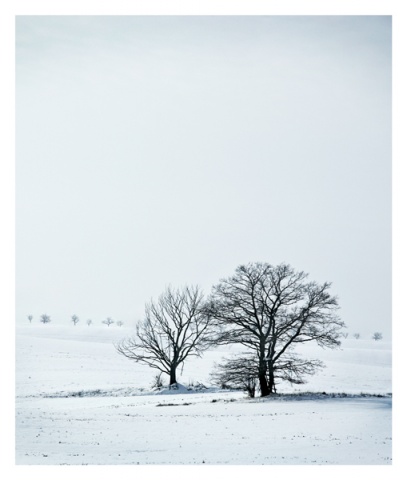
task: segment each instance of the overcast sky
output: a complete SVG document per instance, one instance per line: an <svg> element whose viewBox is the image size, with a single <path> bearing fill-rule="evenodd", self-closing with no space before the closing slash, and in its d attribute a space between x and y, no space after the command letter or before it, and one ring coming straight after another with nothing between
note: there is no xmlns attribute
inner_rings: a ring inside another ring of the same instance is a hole
<svg viewBox="0 0 407 480"><path fill-rule="evenodd" d="M284 262L309 273L311 280L332 282L332 292L340 297L341 315L351 334L357 331L367 336L377 329L389 337L391 329L391 17L294 17L67 17L16 17L16 321L26 323L26 315L48 313L55 323L68 324L72 313L100 324L108 315L129 325L142 316L145 302L161 293L167 285L199 284L207 293L220 278L232 275L237 265L257 260L277 264Z"/></svg>

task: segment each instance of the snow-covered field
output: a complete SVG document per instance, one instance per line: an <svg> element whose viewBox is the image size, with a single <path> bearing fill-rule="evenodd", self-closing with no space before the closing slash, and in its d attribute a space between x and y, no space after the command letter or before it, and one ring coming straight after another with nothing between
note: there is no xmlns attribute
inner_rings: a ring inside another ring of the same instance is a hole
<svg viewBox="0 0 407 480"><path fill-rule="evenodd" d="M132 332L123 327L71 326L63 327L50 324L18 327L16 333L16 464L47 464L51 465L184 464L250 465L315 464L347 465L391 464L392 452L391 345L384 341L346 339L340 350L324 350L307 345L302 347L303 354L323 359L327 367L303 386L280 385L279 392L287 394L271 399L248 399L243 392L228 392L213 388L201 391L183 389L175 394L153 393L151 386L155 371L129 361L115 351L113 344ZM207 352L203 358L188 361L178 381L184 385L201 383L210 387L209 375L214 363L232 352L230 347Z"/></svg>

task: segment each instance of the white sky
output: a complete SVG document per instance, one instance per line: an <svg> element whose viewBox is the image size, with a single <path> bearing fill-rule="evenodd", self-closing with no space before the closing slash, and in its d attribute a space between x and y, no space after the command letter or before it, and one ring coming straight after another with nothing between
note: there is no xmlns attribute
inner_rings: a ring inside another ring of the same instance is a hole
<svg viewBox="0 0 407 480"><path fill-rule="evenodd" d="M142 315L145 301L160 294L167 284L199 283L207 293L221 277L230 276L239 264L251 261L284 262L309 273L312 280L333 282L332 292L339 296L342 317L352 333L356 331L368 336L377 329L389 337L391 326L391 17L130 17L39 17L17 17L16 39L16 321L26 323L26 315L48 313L55 323L68 323L72 314L98 323L109 315L128 324Z"/></svg>

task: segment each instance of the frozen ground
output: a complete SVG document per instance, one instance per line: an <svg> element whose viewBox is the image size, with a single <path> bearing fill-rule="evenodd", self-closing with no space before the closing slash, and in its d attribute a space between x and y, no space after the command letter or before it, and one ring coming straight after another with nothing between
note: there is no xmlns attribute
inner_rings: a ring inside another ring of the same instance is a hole
<svg viewBox="0 0 407 480"><path fill-rule="evenodd" d="M242 392L226 392L211 388L204 392L188 392L166 395L150 392L154 371L136 364L116 353L112 344L131 332L122 327L73 326L63 327L50 324L18 327L16 336L16 464L105 464L227 464L231 465L272 464L391 464L391 348L389 342L346 339L341 350L334 351L303 347L304 354L320 357L328 367L300 388L280 385L279 392L287 394L275 399L247 399ZM203 359L194 360L187 364L179 379L184 385L200 382L208 386L213 362L231 353L230 349L209 351Z"/></svg>

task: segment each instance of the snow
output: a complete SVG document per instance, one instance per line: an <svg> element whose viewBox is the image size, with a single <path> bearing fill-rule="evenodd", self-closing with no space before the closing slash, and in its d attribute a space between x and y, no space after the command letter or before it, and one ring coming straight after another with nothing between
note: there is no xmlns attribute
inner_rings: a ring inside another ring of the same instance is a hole
<svg viewBox="0 0 407 480"><path fill-rule="evenodd" d="M133 332L123 327L104 327L80 325L65 327L49 324L18 327L16 333L16 464L21 465L308 465L387 465L392 463L391 345L384 341L346 339L341 349L334 351L303 345L300 350L306 355L321 358L327 367L302 386L280 385L278 398L250 399L242 392L224 391L210 385L210 372L215 361L234 352L228 347L207 352L204 357L187 362L179 378L179 390L152 390L153 378L157 372L127 359L117 353L113 344Z"/></svg>

